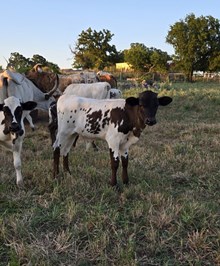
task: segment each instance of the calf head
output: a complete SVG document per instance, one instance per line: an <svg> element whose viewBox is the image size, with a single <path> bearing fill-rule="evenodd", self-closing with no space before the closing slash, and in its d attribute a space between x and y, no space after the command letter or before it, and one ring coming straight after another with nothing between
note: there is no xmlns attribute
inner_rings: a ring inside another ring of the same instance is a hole
<svg viewBox="0 0 220 266"><path fill-rule="evenodd" d="M172 98L171 98L167 96L157 97L157 93L148 90L141 93L140 93L138 98L132 97L126 99L126 104L130 105L131 106L138 106L139 108L139 114L138 112L139 117L144 123L145 125L152 126L157 123L156 122L156 113L159 105L160 106L165 106L172 102Z"/></svg>
<svg viewBox="0 0 220 266"><path fill-rule="evenodd" d="M3 111L4 115L4 119L1 124L5 124L5 129L4 127L3 133L6 135L10 133L14 134L16 137L15 139L19 136L23 135L24 131L22 127L21 120L22 122L22 111L24 110L28 110L30 111L34 109L37 105L37 103L30 101L21 104L19 99L13 96L11 96L4 100L4 104L0 104L0 111Z"/></svg>

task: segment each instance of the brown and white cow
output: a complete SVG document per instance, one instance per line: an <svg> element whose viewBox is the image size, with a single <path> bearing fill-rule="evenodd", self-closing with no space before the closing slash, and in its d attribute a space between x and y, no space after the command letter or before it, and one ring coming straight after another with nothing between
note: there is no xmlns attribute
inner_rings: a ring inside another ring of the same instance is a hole
<svg viewBox="0 0 220 266"><path fill-rule="evenodd" d="M25 130L23 121L24 117L23 111L28 110L28 111L32 110L37 106L37 102L30 101L23 103L16 97L12 96L5 99L3 104L0 104L0 145L6 149L12 152L13 154L14 167L16 172L16 181L17 185L22 185L23 180L21 170L21 155L22 145L25 134Z"/></svg>
<svg viewBox="0 0 220 266"><path fill-rule="evenodd" d="M102 139L107 141L110 153L111 166L112 174L110 183L113 186L117 185L117 178L116 176L119 165L119 161L121 158L122 166L122 178L124 185L129 182L127 170L128 164L128 157L129 147L138 141L141 134L146 125L151 126L157 123L155 116L159 105L160 106L167 106L173 99L167 96L157 97L157 94L151 91L143 91L137 98L133 97L130 97L125 100L124 99L108 100L100 100L84 98L71 95L62 95L57 102L58 124L58 130L55 142L53 146L54 150L54 178L59 174L59 161L60 155L64 156L64 163L63 161L64 170L69 171L68 158L68 154L75 140L79 136L91 139Z"/></svg>
<svg viewBox="0 0 220 266"><path fill-rule="evenodd" d="M59 96L65 91L65 90L68 85L75 83L89 83L98 82L99 80L95 72L89 71L78 71L77 73L65 75L63 74L58 74L59 84L57 91L53 94ZM55 85L56 79L57 78L57 74L43 71L42 66L43 65L37 64L27 73L26 72L26 77L33 82L36 86L42 90L46 88L49 92Z"/></svg>

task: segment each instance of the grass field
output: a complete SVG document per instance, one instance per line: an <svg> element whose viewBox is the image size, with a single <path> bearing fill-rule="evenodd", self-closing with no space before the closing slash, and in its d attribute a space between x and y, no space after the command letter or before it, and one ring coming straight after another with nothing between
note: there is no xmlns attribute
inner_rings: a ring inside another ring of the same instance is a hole
<svg viewBox="0 0 220 266"><path fill-rule="evenodd" d="M63 174L62 180L52 180L52 153L46 121L39 121L36 125L37 129L33 132L26 126L27 130L22 153L22 166L25 188L20 191L15 184L15 173L12 162L12 154L0 150L0 266L35 265L81 265L112 265L121 266L144 265L220 265L220 84L204 83L184 83L171 85L168 90L161 87L159 94L173 97L173 101L169 106L159 108L157 115L157 125L145 129L138 143L130 148L129 174L130 186L123 186L119 176L120 193L109 186L110 168L109 152L105 142L98 141L99 151L85 151L85 142L79 141L76 148L71 151L70 160L72 175ZM123 91L124 97L135 96L142 90L137 88Z"/></svg>

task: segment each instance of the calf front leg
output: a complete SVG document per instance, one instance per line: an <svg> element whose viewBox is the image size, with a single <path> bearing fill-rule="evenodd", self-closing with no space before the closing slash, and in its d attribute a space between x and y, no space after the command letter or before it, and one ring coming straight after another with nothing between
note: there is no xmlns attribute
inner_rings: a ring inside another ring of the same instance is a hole
<svg viewBox="0 0 220 266"><path fill-rule="evenodd" d="M115 159L114 154L114 153L110 148L110 153L111 167L112 173L111 180L110 182L111 186L116 186L117 184L117 172L119 165L119 159L117 156Z"/></svg>
<svg viewBox="0 0 220 266"><path fill-rule="evenodd" d="M121 156L122 166L122 180L124 184L128 184L129 182L127 170L128 166L128 155L124 156Z"/></svg>
<svg viewBox="0 0 220 266"><path fill-rule="evenodd" d="M60 148L58 147L54 150L53 155L53 160L54 158L53 167L53 177L56 178L57 178L57 177L59 173L59 169L60 153Z"/></svg>
<svg viewBox="0 0 220 266"><path fill-rule="evenodd" d="M23 180L21 172L21 160L20 156L21 150L21 146L18 150L14 150L13 153L13 158L14 166L16 173L16 183L18 187L19 185L19 187L23 185Z"/></svg>

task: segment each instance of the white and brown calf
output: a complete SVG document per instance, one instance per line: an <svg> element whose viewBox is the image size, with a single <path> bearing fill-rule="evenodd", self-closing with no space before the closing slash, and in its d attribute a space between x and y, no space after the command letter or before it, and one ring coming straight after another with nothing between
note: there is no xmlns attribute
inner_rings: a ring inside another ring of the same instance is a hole
<svg viewBox="0 0 220 266"><path fill-rule="evenodd" d="M6 149L12 152L13 154L14 167L16 172L16 181L17 185L21 185L23 181L21 170L21 155L22 145L25 134L24 123L23 124L24 115L23 111L30 111L34 109L37 105L37 103L30 101L24 103L20 103L20 100L16 97L12 96L5 99L3 104L0 104L0 145Z"/></svg>
<svg viewBox="0 0 220 266"><path fill-rule="evenodd" d="M64 95L60 97L57 103L58 126L58 130L55 142L53 146L54 150L54 178L59 174L59 161L60 155L64 156L64 163L63 161L64 170L69 171L68 158L68 154L75 140L79 136L91 139L102 139L107 141L110 153L111 167L112 174L110 183L113 186L117 185L117 177L116 177L120 158L122 163L122 178L124 185L129 182L127 170L128 164L128 157L129 147L138 141L142 131L147 125L151 126L157 123L155 117L158 107L167 105L173 100L169 97L165 96L161 97L157 97L157 94L151 91L141 92L138 98L130 97L125 100L124 99L108 100L100 100L84 98L71 95Z"/></svg>

